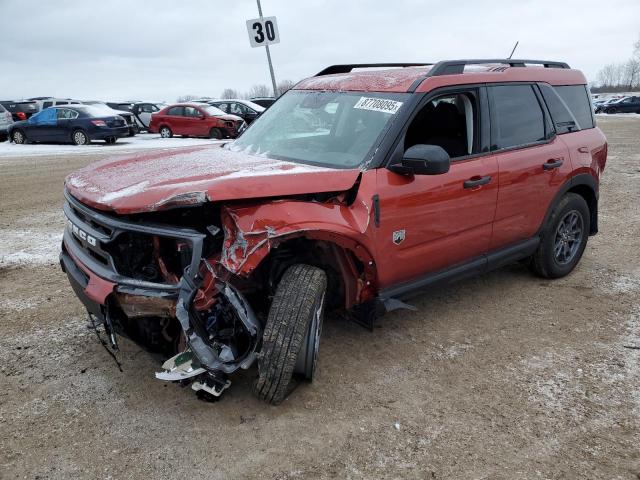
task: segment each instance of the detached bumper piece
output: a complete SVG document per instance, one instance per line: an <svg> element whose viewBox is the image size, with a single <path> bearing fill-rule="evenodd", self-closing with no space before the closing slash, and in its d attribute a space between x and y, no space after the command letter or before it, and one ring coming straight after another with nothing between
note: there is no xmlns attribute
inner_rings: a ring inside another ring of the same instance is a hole
<svg viewBox="0 0 640 480"><path fill-rule="evenodd" d="M156 378L167 381L193 382L192 387L201 396L207 399L217 398L231 384L226 376L240 368L248 369L256 359L255 351L263 328L242 294L230 284L217 278L212 267L202 257L203 247L207 234L190 229L128 221L88 208L65 191L66 202L63 209L67 219L60 260L74 290L89 312L104 323L116 309L128 322L151 317L175 318L179 324L187 346L183 352L168 360L163 366L164 371L156 374ZM194 299L207 294L207 307L199 312L194 306ZM176 258L162 259L168 252L175 253ZM122 332L115 320L116 331ZM209 286L205 293L204 283Z"/></svg>

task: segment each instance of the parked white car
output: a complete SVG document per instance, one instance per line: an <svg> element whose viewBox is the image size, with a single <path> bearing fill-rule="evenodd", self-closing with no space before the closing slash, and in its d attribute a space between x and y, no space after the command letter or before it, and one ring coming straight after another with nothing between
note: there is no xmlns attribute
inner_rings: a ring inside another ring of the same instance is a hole
<svg viewBox="0 0 640 480"><path fill-rule="evenodd" d="M49 97L47 98L39 97L30 99L36 103L40 111L46 108L54 106L69 105L78 105L82 103L81 101L67 98L57 98Z"/></svg>

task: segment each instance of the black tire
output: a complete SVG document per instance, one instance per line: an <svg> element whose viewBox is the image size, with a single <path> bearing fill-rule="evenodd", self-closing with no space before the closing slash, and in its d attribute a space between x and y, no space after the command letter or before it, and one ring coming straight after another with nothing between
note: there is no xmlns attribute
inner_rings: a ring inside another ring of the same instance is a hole
<svg viewBox="0 0 640 480"><path fill-rule="evenodd" d="M91 140L86 132L80 129L74 130L71 136L71 140L74 145L86 145L90 144Z"/></svg>
<svg viewBox="0 0 640 480"><path fill-rule="evenodd" d="M319 268L303 264L295 264L287 269L279 282L269 313L263 336L261 349L258 362L259 375L253 386L253 391L256 396L265 402L276 405L282 402L295 385L293 379L294 373L311 382L317 365L317 358L322 322L327 279L325 272Z"/></svg>
<svg viewBox="0 0 640 480"><path fill-rule="evenodd" d="M169 138L173 137L173 133L170 127L163 125L159 130L159 134L160 134L162 138Z"/></svg>
<svg viewBox="0 0 640 480"><path fill-rule="evenodd" d="M223 136L221 130L217 128L212 128L209 133L209 138L212 139L218 140L222 139Z"/></svg>
<svg viewBox="0 0 640 480"><path fill-rule="evenodd" d="M27 142L26 136L22 130L18 129L17 129L12 132L11 137L11 141L16 144L23 144Z"/></svg>
<svg viewBox="0 0 640 480"><path fill-rule="evenodd" d="M614 114L618 113L618 109L614 107L615 108L612 108L608 109L606 113L610 114Z"/></svg>
<svg viewBox="0 0 640 480"><path fill-rule="evenodd" d="M567 193L561 199L552 212L542 232L540 244L531 259L530 266L531 270L538 275L545 278L559 278L567 275L573 270L580 260L586 246L590 229L590 214L588 206L584 198L576 193ZM575 231L568 227L572 224L575 218ZM579 235L574 233L578 228L580 231Z"/></svg>

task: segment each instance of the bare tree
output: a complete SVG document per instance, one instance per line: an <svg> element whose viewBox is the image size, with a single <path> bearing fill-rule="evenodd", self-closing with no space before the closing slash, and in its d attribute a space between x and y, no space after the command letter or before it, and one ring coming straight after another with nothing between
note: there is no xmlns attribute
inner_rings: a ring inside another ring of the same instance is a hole
<svg viewBox="0 0 640 480"><path fill-rule="evenodd" d="M177 98L177 102L180 103L188 102L202 97L195 95L184 95Z"/></svg>
<svg viewBox="0 0 640 480"><path fill-rule="evenodd" d="M282 95L292 88L295 84L296 83L290 80L281 80L277 85L277 95L278 97Z"/></svg>
<svg viewBox="0 0 640 480"><path fill-rule="evenodd" d="M240 96L237 90L229 88L225 88L227 89L224 89L220 97L222 99L236 99L240 97Z"/></svg>
<svg viewBox="0 0 640 480"><path fill-rule="evenodd" d="M640 85L640 59L632 58L624 64L624 85L628 86L628 90L632 90L636 86Z"/></svg>
<svg viewBox="0 0 640 480"><path fill-rule="evenodd" d="M254 85L250 90L247 95L248 98L261 97L267 97L271 96L271 94L270 90L266 85L262 84L258 85Z"/></svg>

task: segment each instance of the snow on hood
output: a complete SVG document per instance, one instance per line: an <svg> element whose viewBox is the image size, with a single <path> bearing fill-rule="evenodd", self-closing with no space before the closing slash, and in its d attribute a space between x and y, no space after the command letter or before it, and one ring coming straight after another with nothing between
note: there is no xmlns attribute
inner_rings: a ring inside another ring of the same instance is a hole
<svg viewBox="0 0 640 480"><path fill-rule="evenodd" d="M97 209L112 211L123 214L155 211L170 208L179 201L183 204L194 204L206 201L238 200L265 197L273 197L321 192L342 191L349 189L355 182L360 172L356 169L345 170L306 165L228 151L217 145L205 146L123 156L93 163L69 175L64 182L70 194L82 202Z"/></svg>

